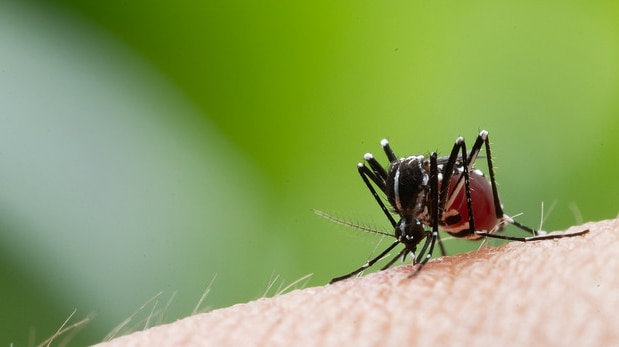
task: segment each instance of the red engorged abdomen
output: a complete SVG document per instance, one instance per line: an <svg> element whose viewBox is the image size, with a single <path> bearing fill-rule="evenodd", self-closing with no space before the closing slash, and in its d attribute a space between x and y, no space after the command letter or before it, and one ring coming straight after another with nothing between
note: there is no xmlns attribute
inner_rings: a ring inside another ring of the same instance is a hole
<svg viewBox="0 0 619 347"><path fill-rule="evenodd" d="M478 231L490 231L497 226L500 220L496 217L491 184L479 171L472 170L469 175L470 189L475 228ZM457 211L461 218L459 222L449 225L443 225L443 229L448 232L458 233L468 224L468 208L466 202L466 196L464 184L450 206L445 206L445 217L453 214ZM452 176L450 184L450 193L452 192L458 181L460 174ZM450 201L448 196L447 201Z"/></svg>

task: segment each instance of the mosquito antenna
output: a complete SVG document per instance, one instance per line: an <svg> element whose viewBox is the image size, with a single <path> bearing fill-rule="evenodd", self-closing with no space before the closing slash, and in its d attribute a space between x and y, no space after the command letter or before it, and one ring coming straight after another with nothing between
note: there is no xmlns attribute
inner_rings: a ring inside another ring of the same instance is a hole
<svg viewBox="0 0 619 347"><path fill-rule="evenodd" d="M388 233L377 230L372 228L366 227L346 221L319 210L312 210L317 215L337 224L343 225L348 227L366 232L386 236L393 237L393 234Z"/></svg>

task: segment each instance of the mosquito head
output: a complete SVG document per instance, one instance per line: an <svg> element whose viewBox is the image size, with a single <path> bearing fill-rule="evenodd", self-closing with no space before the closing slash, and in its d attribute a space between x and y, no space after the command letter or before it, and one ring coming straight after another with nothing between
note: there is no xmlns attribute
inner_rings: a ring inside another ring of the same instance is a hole
<svg viewBox="0 0 619 347"><path fill-rule="evenodd" d="M399 242L403 243L409 252L414 255L416 251L416 247L425 237L425 230L424 225L419 219L415 218L411 219L405 216L403 216L398 223L395 228L395 236Z"/></svg>
<svg viewBox="0 0 619 347"><path fill-rule="evenodd" d="M390 166L386 182L386 187L385 192L390 203L395 209L398 214L409 216L416 218L421 214L425 212L426 206L426 194L428 190L429 173L428 170L428 163L423 156L411 156L393 162Z"/></svg>

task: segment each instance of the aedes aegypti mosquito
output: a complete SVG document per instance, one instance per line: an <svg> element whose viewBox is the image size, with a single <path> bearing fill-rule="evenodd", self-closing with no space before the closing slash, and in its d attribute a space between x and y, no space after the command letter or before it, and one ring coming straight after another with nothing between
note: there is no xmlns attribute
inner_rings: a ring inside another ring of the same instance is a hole
<svg viewBox="0 0 619 347"><path fill-rule="evenodd" d="M410 253L414 261L418 266L413 274L417 274L432 256L437 239L441 246L438 233L440 229L455 237L473 240L485 237L526 242L584 235L588 230L567 234L546 234L518 222L504 213L499 197L496 185L489 141L487 131L483 130L479 134L470 152L467 151L464 139L458 136L448 157L438 157L434 151L427 160L423 155L411 156L398 159L386 140L381 141L382 147L390 163L388 168L384 168L369 152L363 157L368 165L359 162L358 169L361 177L393 227L395 240L389 247L357 269L345 275L331 279L332 283L349 278L365 270L384 257L399 244L403 244L404 248L398 255L387 263L381 270L388 268L398 259ZM516 237L494 234L505 228L506 224L511 224L532 234L532 237ZM472 167L484 145L490 181L487 180L482 172ZM395 214L400 217L397 222L379 195L374 186L384 193ZM425 240L419 253L415 256L417 246Z"/></svg>

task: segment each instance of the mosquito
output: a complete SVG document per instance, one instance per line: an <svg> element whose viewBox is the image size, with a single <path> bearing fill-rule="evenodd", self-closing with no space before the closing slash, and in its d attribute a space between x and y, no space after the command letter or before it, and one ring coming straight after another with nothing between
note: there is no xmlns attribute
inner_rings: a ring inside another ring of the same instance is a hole
<svg viewBox="0 0 619 347"><path fill-rule="evenodd" d="M449 156L439 157L433 151L427 160L423 155L414 155L398 159L391 148L387 140L382 140L381 145L390 163L386 169L368 152L364 157L365 162L357 165L360 176L394 229L395 241L382 252L359 268L345 275L331 279L331 284L351 277L365 270L384 257L400 244L405 245L403 249L380 270L385 270L394 264L398 258L404 259L410 252L413 263L419 265L411 276L417 274L432 256L438 239L443 254L445 253L439 238L439 228L454 237L472 240L483 238L491 238L524 242L554 239L583 235L590 230L585 230L567 234L549 234L524 225L505 214L498 194L492 160L489 138L487 130L481 130L469 153L463 137L457 138ZM531 237L517 237L495 234L504 229L509 223L531 234ZM489 182L481 171L472 167L484 146L487 161ZM391 211L377 192L382 191L391 206ZM417 246L423 242L420 252L416 256ZM392 213L398 216L398 222Z"/></svg>

